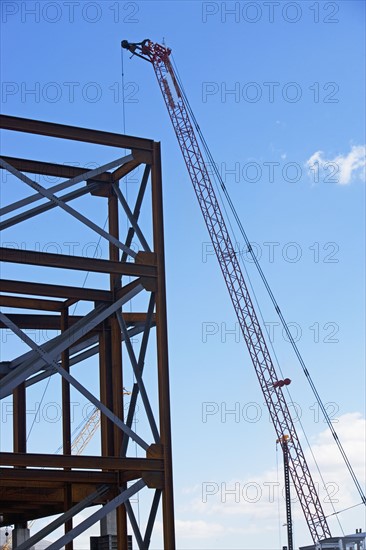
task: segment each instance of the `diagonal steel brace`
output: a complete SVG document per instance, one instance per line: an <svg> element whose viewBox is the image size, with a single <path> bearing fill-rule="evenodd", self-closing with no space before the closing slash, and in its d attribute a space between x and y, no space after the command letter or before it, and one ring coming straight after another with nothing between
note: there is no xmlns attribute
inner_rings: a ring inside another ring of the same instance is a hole
<svg viewBox="0 0 366 550"><path fill-rule="evenodd" d="M92 179L101 174L116 166L121 166L133 160L133 155L127 155L127 156L119 158L109 163L103 165L95 169L87 171L73 178L67 180L48 189L52 194L72 186L82 181ZM32 203L42 198L43 196L40 192L33 195L15 202L0 209L0 214L1 216Z"/></svg>
<svg viewBox="0 0 366 550"><path fill-rule="evenodd" d="M4 160L0 158L0 165L10 172L22 181L56 204L65 211L85 225L131 256L131 257L136 258L137 254L131 249L127 247L116 238L110 234L73 208L64 202L50 191L34 181L24 174L12 166Z"/></svg>
<svg viewBox="0 0 366 550"><path fill-rule="evenodd" d="M115 424L145 450L149 449L149 445L123 422L79 382L64 369L45 351L39 346L7 317L7 316L0 312L0 318L6 326L10 329L34 350L38 353L44 362L48 365L52 365L59 373L64 378L92 403Z"/></svg>

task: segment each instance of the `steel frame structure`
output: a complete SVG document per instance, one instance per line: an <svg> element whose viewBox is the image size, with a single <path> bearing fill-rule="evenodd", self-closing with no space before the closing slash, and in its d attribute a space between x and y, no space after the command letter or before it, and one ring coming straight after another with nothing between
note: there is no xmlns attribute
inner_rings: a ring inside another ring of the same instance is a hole
<svg viewBox="0 0 366 550"><path fill-rule="evenodd" d="M13 452L0 452L0 513L3 525L26 527L27 521L57 514L62 516L17 548L26 550L63 524L65 534L49 547L55 550L64 546L71 550L74 538L112 511L116 511L118 550L127 550L127 515L140 550L148 548L160 502L162 506L164 548L175 549L168 358L160 144L153 140L3 115L0 127L7 130L117 148L122 151L117 159L94 170L14 157L1 157L0 166L35 191L26 198L2 207L0 212L5 218L0 224L1 231L58 207L108 241L108 257L104 259L0 247L0 261L14 264L47 267L42 273L60 270L67 277L68 270L105 274L108 280L105 289L51 284L48 279L35 282L5 279L1 281L0 305L7 311L0 313L0 329L9 329L30 347L30 351L0 365L0 399L13 396ZM62 381L62 455L27 453L26 401L28 388L51 376L60 376ZM72 386L101 411L101 456L77 456L71 454L71 424L70 391ZM73 200L86 195L105 198L108 214L108 230L103 229L70 205ZM158 403L154 414L144 379L144 363L152 329L155 333ZM72 367L96 355L99 359L99 397L94 396L72 373ZM129 498L145 487L154 491L145 533L140 532ZM131 210L119 186L119 180L140 166L144 170L135 205ZM139 395L151 430L151 441L145 441L133 428L133 419ZM126 368L132 368L135 381L127 413L124 417L123 378ZM29 328L58 330L59 334L40 347L24 330ZM143 312L121 310L135 295L144 293L148 308ZM62 183L46 188L32 179L32 173L62 177ZM141 205L151 202L151 226L148 235L139 222ZM102 506L74 528L73 519L76 514L92 505ZM80 300L91 309L85 316L72 315L69 308ZM127 457L128 445L132 439L144 452L143 458ZM121 240L120 212L130 221L127 236ZM141 334L140 351L136 352L130 339L137 334ZM140 247L136 253L131 247L135 236ZM130 361L121 362L123 346Z"/></svg>

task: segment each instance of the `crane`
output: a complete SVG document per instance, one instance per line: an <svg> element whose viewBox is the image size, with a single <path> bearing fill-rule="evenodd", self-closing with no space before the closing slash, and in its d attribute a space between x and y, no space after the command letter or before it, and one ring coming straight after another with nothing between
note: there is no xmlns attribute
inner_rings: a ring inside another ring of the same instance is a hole
<svg viewBox="0 0 366 550"><path fill-rule="evenodd" d="M277 435L278 440L288 459L288 468L314 543L321 539L330 537L331 533L318 495L292 418L287 404L260 324L236 253L209 174L204 159L191 119L192 113L170 59L171 49L146 39L138 43L133 43L123 40L120 46L152 64L191 180L235 311ZM289 439L283 439L286 434Z"/></svg>

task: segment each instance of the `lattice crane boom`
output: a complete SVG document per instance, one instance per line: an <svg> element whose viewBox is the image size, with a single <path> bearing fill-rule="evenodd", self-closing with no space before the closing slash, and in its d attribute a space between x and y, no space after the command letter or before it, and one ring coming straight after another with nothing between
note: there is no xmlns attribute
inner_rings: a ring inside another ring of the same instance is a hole
<svg viewBox="0 0 366 550"><path fill-rule="evenodd" d="M278 383L278 379L273 362L236 254L202 154L183 94L170 59L171 49L148 40L137 43L122 42L122 47L152 64L172 122L201 210L209 233L249 352L278 438L281 442L284 435L288 433L289 439L287 449L289 461L289 470L311 534L314 542L330 536L330 530L303 451L282 390Z"/></svg>
<svg viewBox="0 0 366 550"><path fill-rule="evenodd" d="M95 408L85 423L83 427L75 437L72 443L71 448L72 454L81 455L83 451L93 437L93 436L98 429L100 425L100 412L98 408Z"/></svg>

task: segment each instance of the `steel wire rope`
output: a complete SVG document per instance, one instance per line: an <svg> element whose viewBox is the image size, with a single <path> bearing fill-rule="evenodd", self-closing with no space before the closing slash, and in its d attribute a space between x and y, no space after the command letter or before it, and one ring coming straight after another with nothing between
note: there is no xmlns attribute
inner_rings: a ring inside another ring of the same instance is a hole
<svg viewBox="0 0 366 550"><path fill-rule="evenodd" d="M334 515L342 513L345 511L352 509L361 505L362 504L363 504L361 501L360 503L350 506L339 511L334 513L327 516L325 517L332 517Z"/></svg>
<svg viewBox="0 0 366 550"><path fill-rule="evenodd" d="M122 119L123 133L126 134L126 118L125 99L124 60L124 51L121 47L121 77L122 99ZM137 492L135 496L136 496L137 511L137 522L140 530L140 505L139 492ZM136 412L133 419L134 426L134 430L137 434L137 423ZM125 182L125 187L126 201L128 205L128 192L127 179ZM135 457L138 458L138 447L135 441ZM126 216L126 228L128 233L129 227L128 218ZM133 371L132 376L133 384L137 383L136 382L135 375ZM132 312L132 298L129 302L130 308L130 312ZM131 277L129 275L129 281L131 281ZM131 343L133 347L133 342L131 342ZM132 247L132 240L131 245Z"/></svg>

